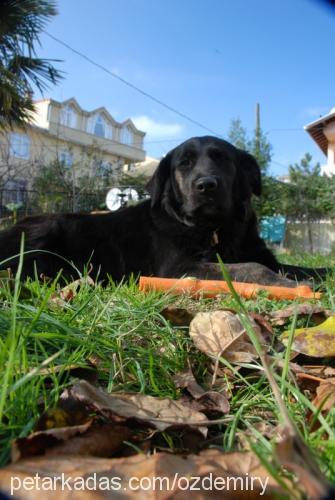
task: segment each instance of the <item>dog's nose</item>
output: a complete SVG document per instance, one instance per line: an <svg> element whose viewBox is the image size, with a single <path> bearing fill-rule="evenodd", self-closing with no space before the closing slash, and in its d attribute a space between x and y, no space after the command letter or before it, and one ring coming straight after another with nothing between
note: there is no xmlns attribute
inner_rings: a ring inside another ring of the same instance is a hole
<svg viewBox="0 0 335 500"><path fill-rule="evenodd" d="M202 177L196 180L195 183L195 187L197 191L205 193L206 192L211 192L216 190L218 186L218 182L216 178L213 176L205 176L207 177Z"/></svg>

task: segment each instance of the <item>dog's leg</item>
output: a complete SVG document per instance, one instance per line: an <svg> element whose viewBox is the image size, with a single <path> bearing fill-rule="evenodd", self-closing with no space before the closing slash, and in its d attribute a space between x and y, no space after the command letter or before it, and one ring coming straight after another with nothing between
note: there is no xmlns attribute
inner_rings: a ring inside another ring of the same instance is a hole
<svg viewBox="0 0 335 500"><path fill-rule="evenodd" d="M256 283L266 285L293 287L297 286L297 282L286 278L272 271L261 264L252 262L248 263L226 264L225 265L233 281L249 283ZM219 264L211 263L202 263L196 268L188 272L188 275L196 277L200 279L205 279L222 280L223 278L222 272Z"/></svg>
<svg viewBox="0 0 335 500"><path fill-rule="evenodd" d="M317 283L321 283L332 270L329 268L309 268L298 266L283 264L279 264L279 269L282 274L289 279L296 280L313 280Z"/></svg>

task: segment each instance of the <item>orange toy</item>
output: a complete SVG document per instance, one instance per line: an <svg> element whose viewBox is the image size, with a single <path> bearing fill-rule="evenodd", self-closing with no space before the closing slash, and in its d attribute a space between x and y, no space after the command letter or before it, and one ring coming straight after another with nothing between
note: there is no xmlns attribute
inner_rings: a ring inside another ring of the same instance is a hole
<svg viewBox="0 0 335 500"><path fill-rule="evenodd" d="M207 297L213 297L221 293L230 293L229 287L227 282L219 280L201 280L194 278L173 279L168 278L150 277L141 276L139 283L139 287L141 291L155 290L164 291L168 291L176 295L187 293L195 297L201 294ZM305 299L320 299L321 293L313 291L309 286L305 285L298 286L293 288L277 286L267 286L259 284L251 283L232 282L233 287L240 296L249 299L256 297L257 293L262 290L267 291L271 299L286 300L293 300L298 298Z"/></svg>

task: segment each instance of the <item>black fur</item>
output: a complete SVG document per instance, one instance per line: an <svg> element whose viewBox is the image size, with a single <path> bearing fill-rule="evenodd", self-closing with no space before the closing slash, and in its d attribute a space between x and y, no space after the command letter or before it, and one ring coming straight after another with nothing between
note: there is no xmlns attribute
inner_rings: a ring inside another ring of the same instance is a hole
<svg viewBox="0 0 335 500"><path fill-rule="evenodd" d="M170 152L160 163L148 185L151 199L110 214L75 214L45 215L25 218L13 227L0 233L0 261L19 253L21 234L25 234L25 251L38 250L25 255L23 276L43 275L54 277L61 268L65 277L74 277L76 273L71 265L57 256L38 251L49 251L59 255L72 262L80 272L90 263L93 275L103 279L108 275L116 282L133 274L153 275L164 277L178 277L185 274L213 276L213 272L206 272L206 263L215 262L217 251L225 263L238 263L253 262L258 263L277 273L282 268L258 234L257 221L251 205L251 194L260 195L261 189L260 170L255 159L247 153L218 138L206 136L188 140ZM306 270L284 266L284 271L289 273L290 277L305 278ZM16 270L17 259L1 265ZM214 242L217 235L218 243Z"/></svg>

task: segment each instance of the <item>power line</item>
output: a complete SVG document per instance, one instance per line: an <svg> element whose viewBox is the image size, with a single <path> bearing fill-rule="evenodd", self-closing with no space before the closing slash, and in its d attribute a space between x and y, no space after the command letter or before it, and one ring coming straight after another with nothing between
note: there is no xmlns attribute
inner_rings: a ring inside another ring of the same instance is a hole
<svg viewBox="0 0 335 500"><path fill-rule="evenodd" d="M197 126L219 137L223 137L221 135L199 122L169 105L133 84L127 80L121 77L115 73L111 71L101 64L96 62L86 55L70 46L70 45L44 30L45 34L74 53L78 55L93 65L104 71L106 73L141 94L184 119Z"/></svg>
<svg viewBox="0 0 335 500"><path fill-rule="evenodd" d="M265 133L280 132L290 132L294 131L305 132L303 128L278 128L276 129L270 129L265 132Z"/></svg>
<svg viewBox="0 0 335 500"><path fill-rule="evenodd" d="M270 163L273 163L279 166L283 167L287 169L288 167L288 165L286 165L275 160L271 159Z"/></svg>

